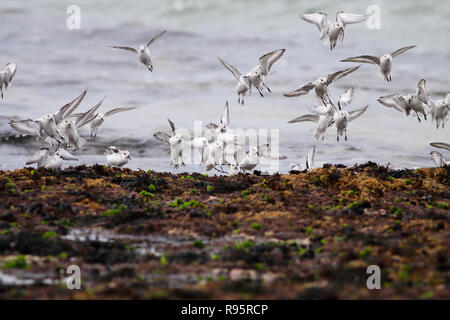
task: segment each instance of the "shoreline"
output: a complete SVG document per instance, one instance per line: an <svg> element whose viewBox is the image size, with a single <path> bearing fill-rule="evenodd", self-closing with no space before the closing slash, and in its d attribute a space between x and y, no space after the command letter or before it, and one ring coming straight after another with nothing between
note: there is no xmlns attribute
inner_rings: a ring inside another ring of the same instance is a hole
<svg viewBox="0 0 450 320"><path fill-rule="evenodd" d="M449 229L450 167L394 170L370 162L363 165L349 167L325 165L315 170L272 175L207 176L195 173L171 173L110 168L102 165L72 167L57 173L39 169L22 169L0 172L0 192L3 201L0 207L0 298L75 299L125 298L142 299L224 299L280 299L304 298L357 299L413 298L417 299L450 298L448 283L450 234ZM62 270L74 264L81 268L82 290L69 290L64 286ZM367 290L368 265L378 265L381 269L381 290Z"/></svg>

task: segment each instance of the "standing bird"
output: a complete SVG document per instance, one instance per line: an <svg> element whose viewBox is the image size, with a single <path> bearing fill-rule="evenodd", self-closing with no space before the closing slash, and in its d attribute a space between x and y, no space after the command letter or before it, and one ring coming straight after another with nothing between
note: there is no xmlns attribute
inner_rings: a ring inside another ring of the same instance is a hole
<svg viewBox="0 0 450 320"><path fill-rule="evenodd" d="M64 149L58 149L53 155L48 157L44 164L44 167L51 170L55 171L60 170L63 163L63 160L73 160L77 161L78 159Z"/></svg>
<svg viewBox="0 0 450 320"><path fill-rule="evenodd" d="M380 57L365 55L354 57L349 58L341 60L341 62L347 62L368 63L378 65L381 73L386 81L390 82L391 78L392 58L393 58L411 49L416 47L416 44L411 46L403 47L391 53L391 54L387 53Z"/></svg>
<svg viewBox="0 0 450 320"><path fill-rule="evenodd" d="M252 85L250 76L248 75L242 75L236 68L220 58L218 58L221 63L233 74L237 81L238 81L236 85L236 89L235 89L238 95L238 104L244 105L244 97L248 90L251 94L251 89ZM261 96L263 96L260 90L259 92Z"/></svg>
<svg viewBox="0 0 450 320"><path fill-rule="evenodd" d="M152 73L153 69L153 66L151 58L151 55L149 47L152 43L162 36L167 31L162 31L153 38L145 45L141 45L139 49L131 48L133 47L117 46L109 46L112 48L121 49L133 52L137 54L140 62L146 66Z"/></svg>
<svg viewBox="0 0 450 320"><path fill-rule="evenodd" d="M335 72L325 77L321 77L314 81L307 84L292 92L284 94L284 96L289 97L294 97L307 94L314 88L317 99L322 101L325 105L328 103L332 103L328 95L328 86L335 81L357 70L360 66L355 67Z"/></svg>
<svg viewBox="0 0 450 320"><path fill-rule="evenodd" d="M49 155L49 148L45 147L43 148L42 148L34 154L31 158L26 161L26 165L34 164L35 163L37 164L37 168L41 168L45 166L46 162L48 161Z"/></svg>
<svg viewBox="0 0 450 320"><path fill-rule="evenodd" d="M121 167L126 164L130 159L131 161L130 152L126 150L121 150L118 148L114 146L109 146L108 148L107 146L105 153L107 160L108 165L116 167Z"/></svg>
<svg viewBox="0 0 450 320"><path fill-rule="evenodd" d="M117 113L132 110L137 108L135 107L125 107L123 108L116 108L109 111L105 113L101 113L101 112L96 114L89 120L86 123L91 122L91 130L90 137L95 139L97 134L97 132L100 127L104 122L106 118L112 115Z"/></svg>
<svg viewBox="0 0 450 320"><path fill-rule="evenodd" d="M332 23L330 22L326 13L322 12L315 13L311 14L304 14L299 17L307 22L311 23L317 26L320 33L320 40L323 40L327 35L329 39L330 51L334 49L336 45L338 40L343 41L344 39L344 34L345 26L349 24L361 23L367 20L368 16L366 15L362 15L347 13L341 11L336 14L336 22Z"/></svg>
<svg viewBox="0 0 450 320"><path fill-rule="evenodd" d="M285 51L285 49L279 49L268 53L260 57L258 65L248 72L246 76L249 76L253 86L255 86L260 93L265 87L271 94L270 88L264 83L263 79L267 77L270 73L270 70L273 64L281 58Z"/></svg>
<svg viewBox="0 0 450 320"><path fill-rule="evenodd" d="M176 169L180 166L184 166L183 157L183 136L179 134L175 134L175 135L170 138L169 137L169 142L171 149L170 151L171 155L170 165L174 168Z"/></svg>

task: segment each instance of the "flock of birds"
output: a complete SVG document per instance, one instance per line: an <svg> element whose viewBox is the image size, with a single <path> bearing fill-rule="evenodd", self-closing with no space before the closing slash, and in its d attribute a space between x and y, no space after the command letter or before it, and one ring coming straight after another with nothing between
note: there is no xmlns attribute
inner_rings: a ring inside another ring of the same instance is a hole
<svg viewBox="0 0 450 320"><path fill-rule="evenodd" d="M231 175L252 170L260 163L260 159L283 160L287 158L267 143L249 147L246 151L246 142L250 138L238 130L230 128L230 107L227 101L219 123L209 123L203 130L201 137L195 137L187 130L176 128L174 122L169 119L170 130L155 132L154 137L170 146L170 165L175 168L185 165L187 156L192 156L187 150L194 151L195 160L208 171L213 169ZM105 113L97 111L103 103L103 99L93 107L81 113L73 113L79 107L87 92L85 89L79 96L56 111L48 113L37 119L10 119L9 125L21 134L34 136L47 145L35 153L26 163L54 170L60 170L64 160L78 160L69 151L78 151L87 142L78 132L83 126L91 125L90 139L95 139L98 130L107 118L117 113L136 109L132 107L115 108ZM340 60L344 62L359 63L360 65L328 74L306 84L294 91L283 94L287 97L295 97L307 94L314 90L319 105L310 108L310 112L293 119L289 123L310 121L318 123L314 136L316 140L323 139L328 128L335 125L337 142L343 136L346 141L348 123L363 115L369 105L349 111L345 109L353 100L354 88L350 88L340 95L335 105L328 92L328 87L338 80L358 70L362 63L377 65L381 74L386 81L392 81L391 72L394 58L417 46L411 45L380 56L363 55ZM380 104L397 110L409 116L413 111L420 123L422 117L426 120L429 115L438 129L443 128L449 116L450 100L450 93L444 98L433 100L427 93L425 80L421 78L414 93L404 94L397 93L378 98ZM285 49L278 49L261 56L257 65L245 74L241 74L238 69L221 58L218 58L221 64L232 73L237 82L235 88L238 104L244 105L246 96L255 88L262 98L266 91L272 93L266 82L271 73L272 65L283 56ZM320 33L320 40L328 38L330 50L343 41L346 25L365 22L369 16L342 12L336 13L336 22L330 22L326 13L320 12L299 16L305 21L316 25ZM144 64L150 72L154 72L150 46L167 32L163 31L156 35L147 43L137 48L121 46L110 47L136 53L140 63ZM105 152L108 165L120 167L126 164L131 159L129 151L120 149L115 146L107 146ZM16 72L17 65L9 62L3 71L0 71L0 88L3 99L4 91L8 88ZM431 151L432 157L438 167L446 166L450 163L437 151ZM306 170L313 166L316 145L306 156ZM450 150L450 145L442 142L430 143L434 147ZM301 170L301 164L294 164L291 170Z"/></svg>

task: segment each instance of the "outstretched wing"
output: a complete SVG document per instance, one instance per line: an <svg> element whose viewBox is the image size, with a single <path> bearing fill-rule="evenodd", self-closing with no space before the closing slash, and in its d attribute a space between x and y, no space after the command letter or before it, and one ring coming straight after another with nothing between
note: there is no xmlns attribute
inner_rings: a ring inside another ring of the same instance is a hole
<svg viewBox="0 0 450 320"><path fill-rule="evenodd" d="M328 85L337 80L357 70L360 66L355 66L357 67L354 67L338 71L327 76L327 85Z"/></svg>
<svg viewBox="0 0 450 320"><path fill-rule="evenodd" d="M75 109L80 105L85 96L87 92L87 88L77 97L59 109L54 115L54 116L56 123L59 123L64 119L70 116Z"/></svg>
<svg viewBox="0 0 450 320"><path fill-rule="evenodd" d="M170 135L168 133L159 131L159 132L154 133L154 135L153 136L158 140L169 144Z"/></svg>
<svg viewBox="0 0 450 320"><path fill-rule="evenodd" d="M305 21L313 24L316 25L320 33L320 40L322 40L328 33L330 23L328 19L327 14L323 12L317 12L319 13L308 14L304 14L300 16L301 19Z"/></svg>
<svg viewBox="0 0 450 320"><path fill-rule="evenodd" d="M151 39L146 45L148 48L150 45L151 44L158 39L164 34L166 33L166 30L165 30L161 32Z"/></svg>
<svg viewBox="0 0 450 320"><path fill-rule="evenodd" d="M450 151L450 144L445 143L441 142L434 142L429 144L432 146L438 148L442 148L447 150Z"/></svg>
<svg viewBox="0 0 450 320"><path fill-rule="evenodd" d="M222 113L220 122L224 124L226 127L228 126L230 122L229 107L228 100L225 105L223 113Z"/></svg>
<svg viewBox="0 0 450 320"><path fill-rule="evenodd" d="M285 49L280 49L273 51L264 55L260 57L259 62L259 63L261 67L261 73L263 76L267 76L269 74L271 67L275 62L281 58L285 51Z"/></svg>
<svg viewBox="0 0 450 320"><path fill-rule="evenodd" d="M395 109L401 112L405 112L408 116L409 114L409 109L403 97L397 94L392 94L392 95L381 97L377 100L378 102L387 107L390 107Z"/></svg>
<svg viewBox="0 0 450 320"><path fill-rule="evenodd" d="M169 119L167 119L171 128L173 135L175 135L175 126L174 122L173 122Z"/></svg>
<svg viewBox="0 0 450 320"><path fill-rule="evenodd" d="M85 125L91 121L95 118L94 113L96 112L103 102L105 98L103 98L103 99L90 109L84 113L83 113L79 116L75 122L77 128L80 128Z"/></svg>
<svg viewBox="0 0 450 320"><path fill-rule="evenodd" d="M314 88L314 84L311 82L294 91L289 93L284 94L284 96L289 97L294 97L306 94Z"/></svg>
<svg viewBox="0 0 450 320"><path fill-rule="evenodd" d="M350 62L365 63L369 63L373 64L380 65L380 61L379 57L372 56L368 55L362 55L360 56L352 57L345 59L339 61L344 62Z"/></svg>
<svg viewBox="0 0 450 320"><path fill-rule="evenodd" d="M307 114L298 117L288 122L289 123L305 122L307 121L318 122L320 117L319 115L315 114Z"/></svg>
<svg viewBox="0 0 450 320"><path fill-rule="evenodd" d="M126 107L122 108L116 108L111 110L106 113L105 112L105 117L108 117L112 115L117 113L131 110L136 109L136 107Z"/></svg>
<svg viewBox="0 0 450 320"><path fill-rule="evenodd" d="M9 85L9 84L12 80L16 72L17 66L16 64L12 63L7 63L6 66L7 75L7 79L6 83Z"/></svg>
<svg viewBox="0 0 450 320"><path fill-rule="evenodd" d="M313 149L308 152L306 159L306 169L312 169L313 165L314 165L314 161L315 153L316 146L314 146Z"/></svg>
<svg viewBox="0 0 450 320"><path fill-rule="evenodd" d="M354 14L342 12L340 12L336 14L336 21L345 25L350 24L360 23L363 22L367 20L369 16L365 15Z"/></svg>
<svg viewBox="0 0 450 320"><path fill-rule="evenodd" d="M223 60L219 57L218 56L219 61L233 74L237 81L240 77L241 76L240 72L233 66L229 64Z"/></svg>
<svg viewBox="0 0 450 320"><path fill-rule="evenodd" d="M49 148L41 148L40 150L35 153L34 154L33 156L26 161L26 165L28 165L39 162L49 151Z"/></svg>
<svg viewBox="0 0 450 320"><path fill-rule="evenodd" d="M122 46L110 46L108 47L113 48L125 50L133 52L137 54L138 52L135 48Z"/></svg>
<svg viewBox="0 0 450 320"><path fill-rule="evenodd" d="M426 80L422 79L418 82L417 89L417 95L420 101L427 105L429 104L429 100L428 95L426 91Z"/></svg>
<svg viewBox="0 0 450 320"><path fill-rule="evenodd" d="M338 102L338 106L342 108L343 107L351 103L353 99L354 89L352 88L350 88L341 95Z"/></svg>
<svg viewBox="0 0 450 320"><path fill-rule="evenodd" d="M351 111L349 112L350 118L349 116L349 121L353 121L354 120L360 116L367 110L368 106L367 104L365 107Z"/></svg>
<svg viewBox="0 0 450 320"><path fill-rule="evenodd" d="M401 48L391 53L391 56L394 57L400 55L402 53L406 52L406 51L416 47L416 45L411 45L413 46L409 46Z"/></svg>
<svg viewBox="0 0 450 320"><path fill-rule="evenodd" d="M31 119L23 120L16 120L10 119L9 125L15 130L20 133L26 135L35 135L39 137L41 137L41 126L39 122Z"/></svg>

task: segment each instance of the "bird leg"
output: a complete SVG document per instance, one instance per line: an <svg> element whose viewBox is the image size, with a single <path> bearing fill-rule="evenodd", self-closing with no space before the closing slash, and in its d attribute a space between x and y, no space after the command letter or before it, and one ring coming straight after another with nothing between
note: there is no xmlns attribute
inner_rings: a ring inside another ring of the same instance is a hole
<svg viewBox="0 0 450 320"><path fill-rule="evenodd" d="M347 141L347 132L345 128L345 141Z"/></svg>

